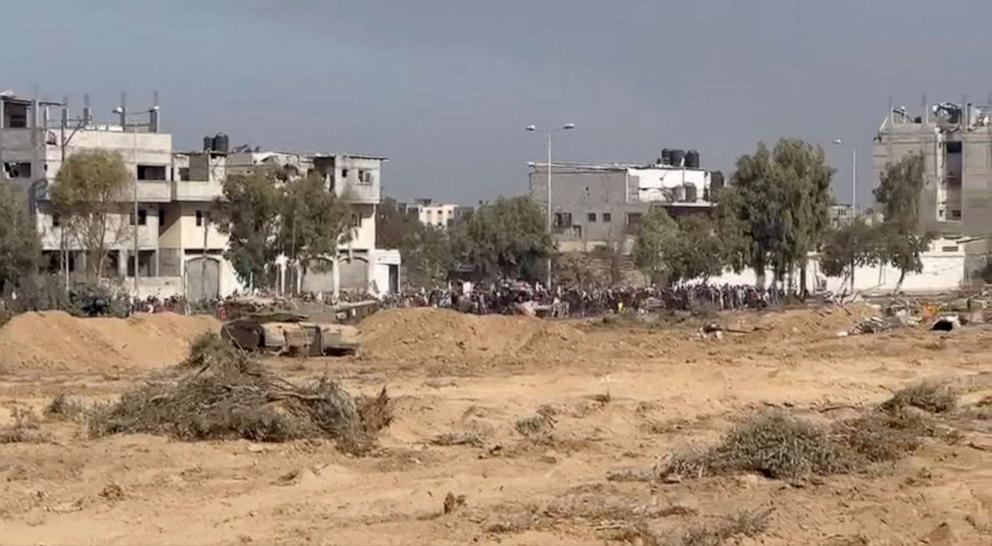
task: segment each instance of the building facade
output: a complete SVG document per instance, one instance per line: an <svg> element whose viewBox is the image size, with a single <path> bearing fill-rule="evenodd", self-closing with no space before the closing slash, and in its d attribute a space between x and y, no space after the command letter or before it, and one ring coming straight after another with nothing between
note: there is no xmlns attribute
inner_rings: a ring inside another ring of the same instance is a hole
<svg viewBox="0 0 992 546"><path fill-rule="evenodd" d="M124 285L133 291L135 234L138 242L138 297L183 295L192 300L221 296L243 289L230 263L223 256L228 240L209 219L214 200L222 196L222 184L229 174L248 174L260 167L278 167L291 176L323 175L327 189L348 200L352 210L353 233L341 246L337 260L329 259L328 271L295 278L298 289L331 292L342 290L383 293L399 287L399 255L375 249L375 208L379 201L382 158L350 155L300 154L290 152L228 151L226 134L219 147L220 134L199 152L174 153L171 135L160 131L158 106L130 113L120 106L118 123L97 123L87 107L78 118L72 118L63 103L44 102L4 92L0 97L0 183L16 183L28 192L48 269L70 278L83 275L87 253L50 210L49 191L64 160L81 151L105 150L119 153L133 177L135 190L122 196L118 227L109 238L106 276L125 280Z"/></svg>
<svg viewBox="0 0 992 546"><path fill-rule="evenodd" d="M921 115L913 116L903 107L890 110L880 126L874 140L873 153L874 180L877 185L886 166L912 153L921 153L924 159L924 184L920 195L919 216L921 232L935 233L954 244L961 244L966 254L966 278L973 281L988 265L986 256L992 249L988 237L992 232L992 105L975 105L964 101L960 104L946 102L930 105L925 102Z"/></svg>
<svg viewBox="0 0 992 546"><path fill-rule="evenodd" d="M643 216L654 206L664 207L674 217L698 213L707 213L715 206L709 197L715 183L722 186L722 175L697 167L677 166L660 162L649 165L552 163L551 168L551 197L552 235L560 251L579 251L586 252L605 247L627 254L631 251L636 232ZM544 163L531 163L529 176L530 196L536 202L547 208L548 201L548 165Z"/></svg>

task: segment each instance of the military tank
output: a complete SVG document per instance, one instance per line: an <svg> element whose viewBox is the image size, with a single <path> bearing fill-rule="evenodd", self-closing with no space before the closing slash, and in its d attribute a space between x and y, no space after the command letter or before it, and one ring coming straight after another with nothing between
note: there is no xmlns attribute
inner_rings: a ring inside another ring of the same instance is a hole
<svg viewBox="0 0 992 546"><path fill-rule="evenodd" d="M244 350L262 352L278 355L309 356L331 355L336 356L355 354L360 346L359 334L356 327L348 325L309 321L307 315L282 312L281 313L251 314L226 322L221 328L221 336Z"/></svg>

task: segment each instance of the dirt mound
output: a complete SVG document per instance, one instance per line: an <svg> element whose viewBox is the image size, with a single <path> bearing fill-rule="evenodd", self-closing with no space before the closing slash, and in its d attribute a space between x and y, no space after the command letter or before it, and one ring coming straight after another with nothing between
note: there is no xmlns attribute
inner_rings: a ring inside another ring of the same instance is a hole
<svg viewBox="0 0 992 546"><path fill-rule="evenodd" d="M826 306L813 309L794 309L777 312L770 312L756 316L749 314L742 315L748 319L755 317L748 325L757 328L781 334L787 337L794 335L818 337L834 337L840 332L846 332L861 320L873 316L880 316L880 311L872 306L863 304L852 304L843 306Z"/></svg>
<svg viewBox="0 0 992 546"><path fill-rule="evenodd" d="M76 318L62 311L26 313L15 317L0 330L0 366L77 371L101 371L118 368L155 368L178 363L186 356L191 342L205 331L219 331L219 322L209 315L185 316L168 313L135 316L127 319L111 318Z"/></svg>
<svg viewBox="0 0 992 546"><path fill-rule="evenodd" d="M411 359L455 357L497 357L524 351L544 351L573 342L584 334L571 326L530 317L493 315L479 316L443 309L421 308L382 310L359 323L363 350L369 356Z"/></svg>

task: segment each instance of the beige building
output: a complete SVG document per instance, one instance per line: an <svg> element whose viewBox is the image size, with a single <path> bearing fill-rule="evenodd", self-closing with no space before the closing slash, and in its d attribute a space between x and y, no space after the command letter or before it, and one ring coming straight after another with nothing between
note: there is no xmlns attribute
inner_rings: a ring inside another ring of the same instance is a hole
<svg viewBox="0 0 992 546"><path fill-rule="evenodd" d="M136 180L138 211L135 218L133 193L121 197L121 212L111 238L108 275L125 280L128 288L133 286L134 233L138 240L139 297L184 295L192 299L226 295L242 288L230 263L223 256L228 240L209 220L213 201L222 195L222 183L229 174L245 174L260 166L276 165L300 177L317 171L325 177L329 190L350 199L354 229L350 240L342 246L327 274L314 274L302 280L301 288L326 291L348 290L385 292L399 288L399 254L375 249L375 208L378 204L382 158L368 156L299 154L290 152L228 151L227 135L213 136L201 152L173 153L171 135L160 131L158 106L130 113L123 106L117 109L118 123L97 123L87 107L78 118L71 118L64 104L19 97L5 91L0 98L0 181L18 184L28 190L49 269L71 277L83 274L86 258L80 245L50 212L48 192L64 159L79 151L100 149L118 152Z"/></svg>
<svg viewBox="0 0 992 546"><path fill-rule="evenodd" d="M975 105L963 100L961 104L947 102L930 105L924 101L923 112L913 116L905 107L892 109L882 122L875 137L873 153L874 178L876 186L886 165L899 160L910 153L922 153L924 158L924 186L920 196L920 231L935 233L948 240L944 245L949 249L960 245L966 252L966 280L976 280L987 264L987 254L992 249L987 238L992 232L992 105Z"/></svg>

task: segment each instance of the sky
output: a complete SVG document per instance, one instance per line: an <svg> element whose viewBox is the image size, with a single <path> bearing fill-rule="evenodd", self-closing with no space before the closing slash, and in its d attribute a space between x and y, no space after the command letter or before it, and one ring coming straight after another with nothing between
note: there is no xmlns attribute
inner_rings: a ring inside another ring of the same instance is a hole
<svg viewBox="0 0 992 546"><path fill-rule="evenodd" d="M76 108L88 92L98 114L108 119L123 90L132 108L151 104L153 91L159 91L164 130L171 132L177 149L197 149L205 134L224 131L233 142L270 149L383 155L389 158L383 174L384 192L401 199L420 197L465 204L528 191L528 161L542 161L546 152L543 137L523 130L529 123L548 128L575 122L576 130L555 135L554 161L649 162L665 148L699 149L704 167L732 173L735 158L784 136L824 145L829 162L838 169L833 183L838 202L851 201L852 150L857 149L858 202L871 201L872 140L891 100L919 113L924 95L931 101L986 101L992 89L989 67L992 3L987 0L612 0L566 0L144 1L97 1L0 0L5 21L0 39L0 88L59 100L64 94Z"/></svg>

